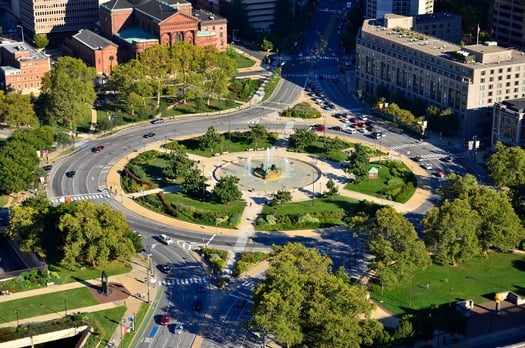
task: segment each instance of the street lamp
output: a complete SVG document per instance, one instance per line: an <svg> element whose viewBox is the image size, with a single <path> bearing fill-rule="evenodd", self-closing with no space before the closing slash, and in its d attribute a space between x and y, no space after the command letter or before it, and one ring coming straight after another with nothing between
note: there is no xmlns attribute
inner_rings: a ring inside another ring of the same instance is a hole
<svg viewBox="0 0 525 348"><path fill-rule="evenodd" d="M19 327L19 313L18 309L15 309L16 316L17 328Z"/></svg>
<svg viewBox="0 0 525 348"><path fill-rule="evenodd" d="M67 316L67 299L64 299L64 306L65 316Z"/></svg>
<svg viewBox="0 0 525 348"><path fill-rule="evenodd" d="M453 288L450 288L449 293L449 307L451 307L451 299L453 291Z"/></svg>
<svg viewBox="0 0 525 348"><path fill-rule="evenodd" d="M20 28L22 40L23 43L24 41L24 36L23 27L20 25L16 25L17 28Z"/></svg>
<svg viewBox="0 0 525 348"><path fill-rule="evenodd" d="M234 45L235 41L235 32L238 32L238 29L233 29L232 32L232 45Z"/></svg>

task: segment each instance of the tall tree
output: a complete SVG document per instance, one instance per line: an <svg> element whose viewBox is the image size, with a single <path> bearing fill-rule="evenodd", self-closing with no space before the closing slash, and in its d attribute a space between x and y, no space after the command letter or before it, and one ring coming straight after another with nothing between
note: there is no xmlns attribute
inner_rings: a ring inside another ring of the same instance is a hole
<svg viewBox="0 0 525 348"><path fill-rule="evenodd" d="M38 49L42 49L48 46L49 44L49 39L48 39L46 34L35 34L33 37L35 44L35 45Z"/></svg>
<svg viewBox="0 0 525 348"><path fill-rule="evenodd" d="M289 138L290 143L290 147L295 148L298 150L302 150L309 144L310 144L318 138L314 131L306 128L295 128L293 133Z"/></svg>
<svg viewBox="0 0 525 348"><path fill-rule="evenodd" d="M237 201L242 197L242 192L238 189L239 178L235 176L227 175L229 176L222 177L215 186L212 192L214 200L221 204L228 204L232 202Z"/></svg>
<svg viewBox="0 0 525 348"><path fill-rule="evenodd" d="M194 86L203 86L206 77L201 73L203 60L202 59L202 48L179 40L170 50L175 70L176 80L180 89L183 104L187 99L191 99L198 91Z"/></svg>
<svg viewBox="0 0 525 348"><path fill-rule="evenodd" d="M457 198L468 199L475 194L478 189L478 183L475 177L471 174L467 174L463 177L460 176L452 172L448 177L447 184L437 190L438 194L445 200L452 201Z"/></svg>
<svg viewBox="0 0 525 348"><path fill-rule="evenodd" d="M268 133L267 128L260 124L257 124L253 126L250 126L249 136L250 142L255 146L253 147L258 148L261 144L265 142L268 136Z"/></svg>
<svg viewBox="0 0 525 348"><path fill-rule="evenodd" d="M149 47L139 56L139 60L144 70L144 76L150 81L150 85L155 87L154 88L157 100L156 103L157 108L160 108L160 99L167 81L173 75L174 71L173 57L168 46L162 45L154 45Z"/></svg>
<svg viewBox="0 0 525 348"><path fill-rule="evenodd" d="M203 84L204 91L207 98L207 104L209 105L212 97L216 97L220 98L228 93L228 85L230 80L235 77L236 71L236 61L229 56L226 52L219 52L215 46L205 46L203 54L203 73L206 78Z"/></svg>
<svg viewBox="0 0 525 348"><path fill-rule="evenodd" d="M371 221L370 229L366 237L367 248L374 257L371 262L371 267L384 285L395 285L409 280L412 275L416 270L423 269L430 265L431 261L424 244L418 237L413 225L400 213L396 212L392 207L386 207L376 211L375 220Z"/></svg>
<svg viewBox="0 0 525 348"><path fill-rule="evenodd" d="M369 317L373 305L367 300L365 287L352 286L331 272L331 260L321 255L314 249L307 249L303 244L294 243L283 246L275 246L266 277L254 290L253 326L273 335L286 346L358 347L378 336L383 326L373 324Z"/></svg>
<svg viewBox="0 0 525 348"><path fill-rule="evenodd" d="M461 199L457 199L451 202L446 200L441 207L433 207L425 216L422 221L424 226L425 242L430 251L434 253L436 261L445 264L457 265L457 263L470 259L480 254L480 250L476 233L478 231L481 221L479 214L471 207L467 200Z"/></svg>
<svg viewBox="0 0 525 348"><path fill-rule="evenodd" d="M46 115L55 123L68 127L74 131L78 122L82 119L91 117L91 108L96 98L93 82L96 76L96 72L94 68L88 67L79 59L65 56L58 58L53 69L43 77L42 92L42 97Z"/></svg>
<svg viewBox="0 0 525 348"><path fill-rule="evenodd" d="M222 135L218 134L214 126L209 126L208 130L207 131L204 135L200 137L199 146L200 148L204 150L208 150L212 151L222 140Z"/></svg>
<svg viewBox="0 0 525 348"><path fill-rule="evenodd" d="M206 194L206 178L202 174L197 168L191 168L186 174L183 179L183 181L180 186L181 192L193 198L205 198Z"/></svg>
<svg viewBox="0 0 525 348"><path fill-rule="evenodd" d="M17 127L35 126L39 124L29 95L24 95L13 93L5 95L0 90L0 122L6 123L12 126Z"/></svg>
<svg viewBox="0 0 525 348"><path fill-rule="evenodd" d="M358 182L366 178L368 171L369 159L367 151L365 146L361 144L357 143L354 146L354 150L350 155L348 159L349 162L348 171L354 174L356 182Z"/></svg>
<svg viewBox="0 0 525 348"><path fill-rule="evenodd" d="M79 266L88 265L92 267L103 265L112 260L127 260L135 251L132 241L126 236L130 229L126 222L124 214L120 212L112 210L110 206L106 205L97 205L87 201L82 201L77 204L74 212L65 214L60 217L58 225L59 230L65 235L64 253L64 257L60 263L64 267L68 269L77 269Z"/></svg>
<svg viewBox="0 0 525 348"><path fill-rule="evenodd" d="M496 187L501 188L505 186L510 187L525 184L525 150L518 146L510 147L498 142L496 145L496 151L489 159L488 163L489 173Z"/></svg>

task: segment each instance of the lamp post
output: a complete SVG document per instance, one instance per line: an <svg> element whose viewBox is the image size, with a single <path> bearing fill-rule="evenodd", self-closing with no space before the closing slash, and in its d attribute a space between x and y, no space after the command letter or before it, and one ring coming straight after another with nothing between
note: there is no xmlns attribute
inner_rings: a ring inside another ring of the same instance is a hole
<svg viewBox="0 0 525 348"><path fill-rule="evenodd" d="M65 316L67 316L67 299L64 299L64 306Z"/></svg>
<svg viewBox="0 0 525 348"><path fill-rule="evenodd" d="M453 288L450 288L449 293L449 307L451 307L451 299L453 291Z"/></svg>
<svg viewBox="0 0 525 348"><path fill-rule="evenodd" d="M234 45L235 41L235 32L238 32L238 29L233 29L232 32L232 45Z"/></svg>
<svg viewBox="0 0 525 348"><path fill-rule="evenodd" d="M23 27L20 25L16 25L17 28L20 28L22 40L22 42L26 42L24 40L24 36Z"/></svg>
<svg viewBox="0 0 525 348"><path fill-rule="evenodd" d="M15 309L16 316L17 328L19 327L19 313L18 309Z"/></svg>

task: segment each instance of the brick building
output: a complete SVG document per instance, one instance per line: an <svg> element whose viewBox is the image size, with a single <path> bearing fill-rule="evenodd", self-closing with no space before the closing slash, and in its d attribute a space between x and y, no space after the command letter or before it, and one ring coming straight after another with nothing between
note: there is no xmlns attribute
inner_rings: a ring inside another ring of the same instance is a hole
<svg viewBox="0 0 525 348"><path fill-rule="evenodd" d="M109 75L114 67L118 65L118 58L117 54L118 46L107 39L87 29L85 30L81 30L70 39L66 40L66 43L62 49L64 54L82 59L88 66L94 67L99 75Z"/></svg>
<svg viewBox="0 0 525 348"><path fill-rule="evenodd" d="M40 90L42 85L42 77L49 71L51 66L49 57L43 53L32 48L28 45L22 42L8 43L0 45L0 88L7 93L11 93L32 94L36 95L40 94Z"/></svg>
<svg viewBox="0 0 525 348"><path fill-rule="evenodd" d="M131 3L126 0L111 0L100 6L100 26L101 34L107 38L116 42L119 47L119 60L123 62L136 57L148 47L157 44L171 46L178 41L184 41L199 46L213 45L222 50L227 49L227 19L203 10L194 10L189 2L182 0L168 0L164 1L154 0L143 2L137 5Z"/></svg>

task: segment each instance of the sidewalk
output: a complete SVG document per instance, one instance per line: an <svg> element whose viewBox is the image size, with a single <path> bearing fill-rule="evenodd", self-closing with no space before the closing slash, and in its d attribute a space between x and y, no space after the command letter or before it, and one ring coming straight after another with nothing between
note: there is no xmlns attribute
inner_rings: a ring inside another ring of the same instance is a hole
<svg viewBox="0 0 525 348"><path fill-rule="evenodd" d="M131 325L126 319L135 316L146 301L134 296L138 293L143 294L148 292L144 279L148 276L145 264L141 264L144 260L135 259L131 262L132 270L125 274L116 275L108 277L110 284L120 284L126 289L129 294L124 300L112 301L82 308L68 308L68 313L80 312L82 313L93 312L125 306L126 311L123 317L127 326ZM33 290L19 292L4 296L0 296L0 303L46 294L69 290L82 287L98 287L102 284L100 278L89 280L84 283L78 282L50 286ZM22 318L18 320L19 325L37 322L42 322L61 318L66 314L63 312L52 313L28 318ZM117 347L121 341L121 326L119 325L114 332L110 341L115 343ZM154 302L157 292L157 287L150 286L150 303ZM0 328L5 327L16 327L18 321L0 323Z"/></svg>

